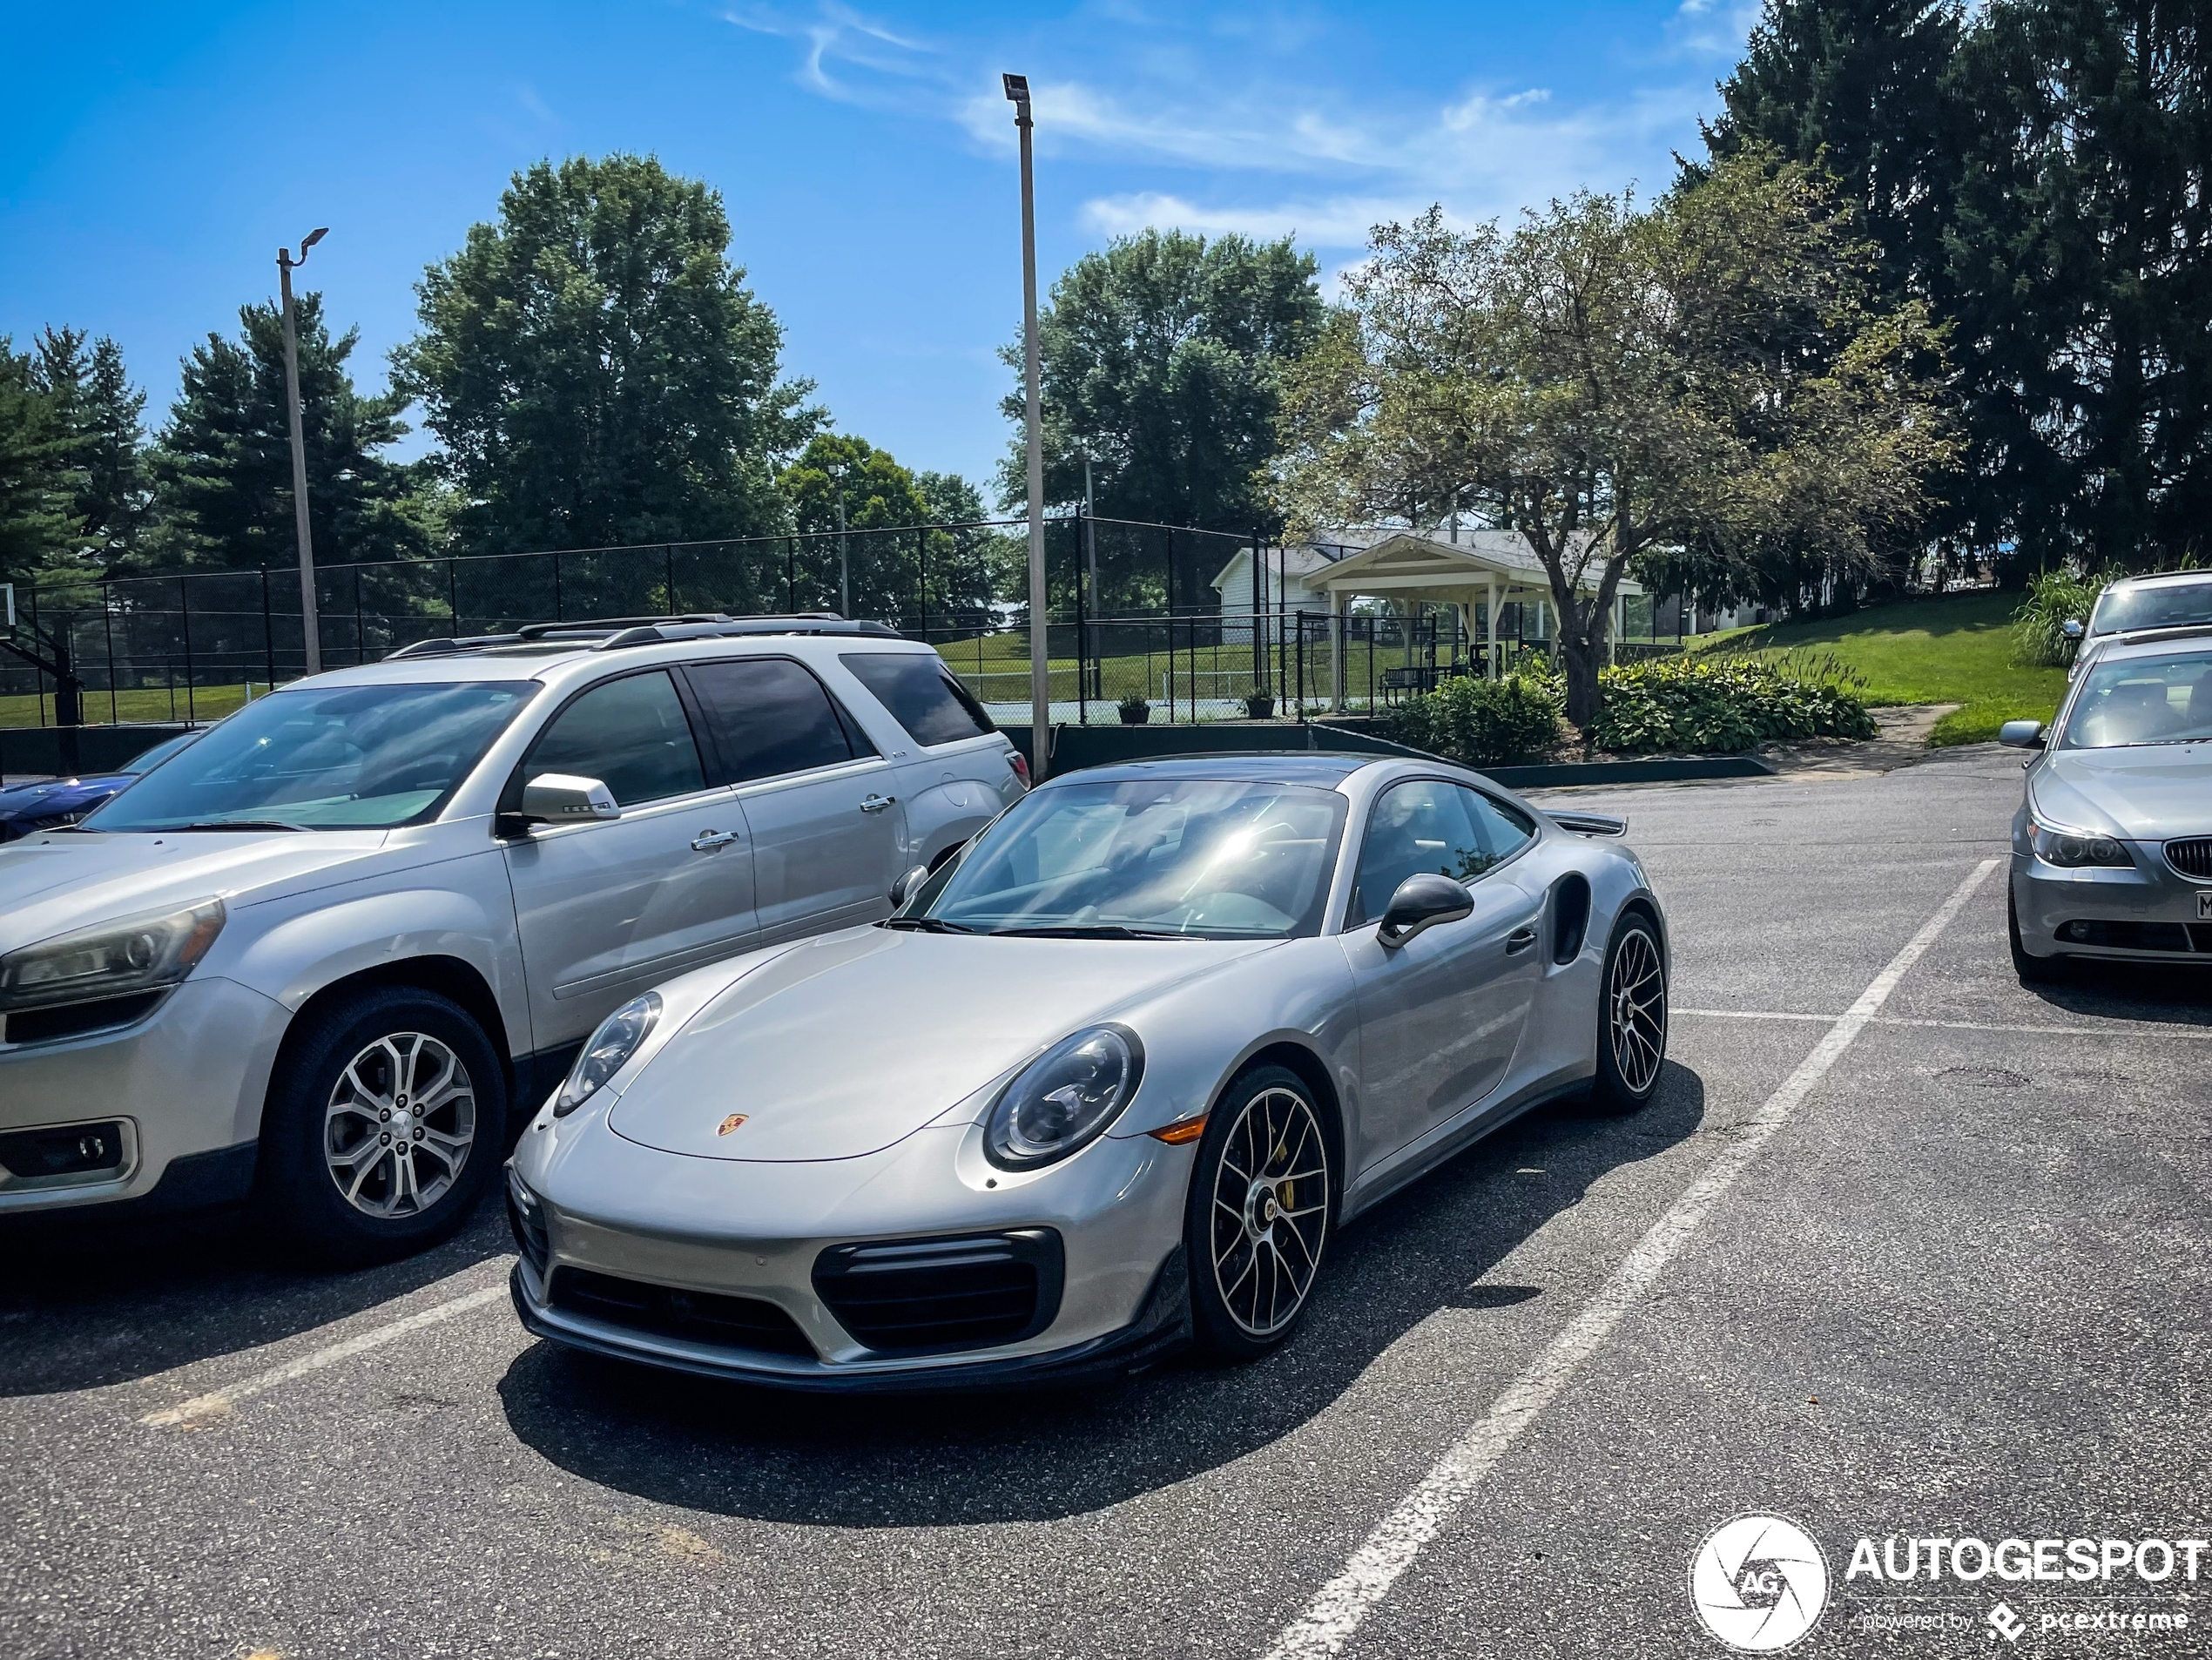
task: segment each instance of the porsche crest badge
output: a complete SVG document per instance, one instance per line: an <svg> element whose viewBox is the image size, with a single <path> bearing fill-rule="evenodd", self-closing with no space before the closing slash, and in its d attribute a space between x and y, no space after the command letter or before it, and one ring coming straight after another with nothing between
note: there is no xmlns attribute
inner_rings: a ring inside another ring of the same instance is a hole
<svg viewBox="0 0 2212 1660"><path fill-rule="evenodd" d="M732 1133L747 1121L748 1115L738 1113L732 1113L724 1118L718 1129L718 1137L725 1137Z"/></svg>

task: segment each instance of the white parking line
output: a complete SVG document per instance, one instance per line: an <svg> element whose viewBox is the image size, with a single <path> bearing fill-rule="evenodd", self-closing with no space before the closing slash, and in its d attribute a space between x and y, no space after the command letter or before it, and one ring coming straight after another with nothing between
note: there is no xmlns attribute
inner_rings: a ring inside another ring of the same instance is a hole
<svg viewBox="0 0 2212 1660"><path fill-rule="evenodd" d="M1299 1618L1285 1629L1267 1652L1267 1660L1312 1660L1339 1654L1361 1622L1473 1493L1503 1454L1615 1330L1631 1306L1653 1284L1760 1150L1871 1021L1904 976L2002 861L1993 858L1981 862L1821 1038L1816 1047L1640 1240L1600 1291L1578 1311L1543 1353L1503 1391L1487 1413L1435 1463L1420 1484L1376 1527L1337 1576L1322 1588Z"/></svg>
<svg viewBox="0 0 2212 1660"><path fill-rule="evenodd" d="M238 1402L381 1346L432 1325L440 1323L502 1299L509 1293L503 1278L500 1283L474 1291L340 1340L236 1383L188 1400L176 1407L145 1415L138 1420L145 1427L161 1427L192 1425L226 1415Z"/></svg>
<svg viewBox="0 0 2212 1660"><path fill-rule="evenodd" d="M1992 1033L2080 1037L2133 1037L2163 1035L2202 1040L2203 1027L2115 1018L2103 1026L2074 1027L2026 1023L2001 1023L1877 1016L1865 1023L1886 1027L1947 1029ZM1838 1016L1791 1011L1714 1009L1674 1008L1672 1015L1689 1017L1829 1023Z"/></svg>

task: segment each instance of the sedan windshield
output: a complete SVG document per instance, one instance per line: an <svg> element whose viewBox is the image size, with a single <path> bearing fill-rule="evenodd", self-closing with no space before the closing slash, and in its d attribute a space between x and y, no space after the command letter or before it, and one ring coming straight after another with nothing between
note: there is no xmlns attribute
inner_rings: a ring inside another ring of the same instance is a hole
<svg viewBox="0 0 2212 1660"><path fill-rule="evenodd" d="M2212 740L2212 653L2199 651L2094 664L2066 721L2061 748L2104 748Z"/></svg>
<svg viewBox="0 0 2212 1660"><path fill-rule="evenodd" d="M1165 935L1212 938L1278 938L1318 933L1345 815L1345 799L1332 790L1261 783L1182 779L1062 785L1028 796L990 828L946 877L925 888L907 914L963 931L1129 939Z"/></svg>
<svg viewBox="0 0 2212 1660"><path fill-rule="evenodd" d="M2203 581L2161 583L2133 588L2107 590L2094 608L2089 632L2099 634L2193 624L2212 624L2212 577Z"/></svg>
<svg viewBox="0 0 2212 1660"><path fill-rule="evenodd" d="M528 681L305 688L280 692L239 710L138 780L85 820L83 828L105 832L178 831L233 827L332 830L390 827L432 816L536 687Z"/></svg>

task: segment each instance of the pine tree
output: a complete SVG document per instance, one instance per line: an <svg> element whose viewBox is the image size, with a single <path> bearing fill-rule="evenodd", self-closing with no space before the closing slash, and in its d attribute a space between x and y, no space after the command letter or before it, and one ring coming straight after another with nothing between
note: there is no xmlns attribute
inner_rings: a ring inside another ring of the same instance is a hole
<svg viewBox="0 0 2212 1660"><path fill-rule="evenodd" d="M72 476L70 465L74 446L69 428L40 382L34 354L17 351L10 338L0 334L0 580L26 584L64 557L71 528Z"/></svg>
<svg viewBox="0 0 2212 1660"><path fill-rule="evenodd" d="M130 384L118 345L105 336L89 347L84 332L49 326L37 342L32 380L47 396L69 442L69 468L73 476L71 539L78 559L98 566L134 555L151 514L152 502L143 422L145 394Z"/></svg>

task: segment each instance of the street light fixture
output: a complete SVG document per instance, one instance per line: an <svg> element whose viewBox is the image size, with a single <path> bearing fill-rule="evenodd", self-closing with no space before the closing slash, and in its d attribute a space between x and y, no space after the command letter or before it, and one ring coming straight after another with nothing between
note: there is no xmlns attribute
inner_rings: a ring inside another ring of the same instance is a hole
<svg viewBox="0 0 2212 1660"><path fill-rule="evenodd" d="M306 674L312 676L320 671L319 616L317 610L291 271L304 262L309 250L327 234L327 227L317 227L301 240L297 256L280 246L277 256L280 281L282 334L285 360L287 415L292 462L296 539L300 569Z"/></svg>
<svg viewBox="0 0 2212 1660"><path fill-rule="evenodd" d="M1047 774L1049 758L1049 695L1042 503L1043 487L1041 422L1041 377L1037 315L1032 148L1032 112L1027 77L1006 72L1001 78L1006 98L1015 105L1015 123L1019 132L1024 310L1025 410L1028 516L1028 570L1032 722L1032 777L1041 783Z"/></svg>

